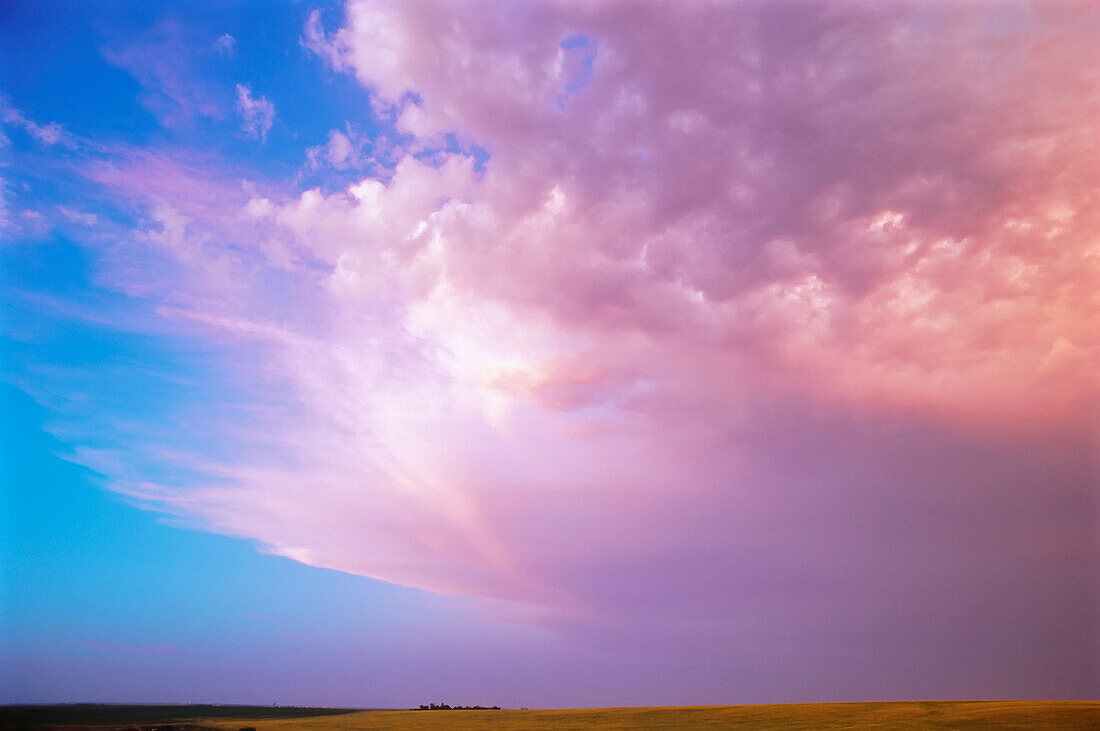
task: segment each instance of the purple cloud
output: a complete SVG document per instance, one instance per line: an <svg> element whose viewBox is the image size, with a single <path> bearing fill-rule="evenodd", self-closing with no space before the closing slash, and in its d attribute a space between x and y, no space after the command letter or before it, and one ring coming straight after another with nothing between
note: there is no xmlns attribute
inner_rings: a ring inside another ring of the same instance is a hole
<svg viewBox="0 0 1100 731"><path fill-rule="evenodd" d="M685 646L704 663L758 656L765 677L804 653L805 676L792 680L809 697L829 697L828 670L841 662L859 676L906 677L888 658L948 669L956 688L1037 687L1086 693L1096 670L1095 521L1099 253L1096 77L1088 73L1095 8L1039 5L1022 27L994 6L817 4L465 4L349 2L342 27L328 34L312 14L302 42L338 71L354 74L411 144L385 181L368 177L337 191L299 190L155 153L120 155L88 172L97 182L148 213L139 234L105 258L113 285L153 297L174 327L215 338L268 393L252 423L217 426L251 448L233 463L198 464L208 479L185 487L124 488L147 504L299 561L439 592L505 600L507 616L654 653ZM363 145L337 130L308 162L354 169ZM238 85L238 107L249 135L265 138L275 106ZM446 133L490 152L484 171L459 151L425 162L414 153ZM581 36L594 52L563 59L569 39Z"/></svg>

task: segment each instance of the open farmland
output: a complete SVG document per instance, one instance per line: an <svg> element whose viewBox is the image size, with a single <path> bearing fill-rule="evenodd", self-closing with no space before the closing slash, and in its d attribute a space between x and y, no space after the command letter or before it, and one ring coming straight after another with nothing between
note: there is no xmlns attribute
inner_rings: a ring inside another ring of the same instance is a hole
<svg viewBox="0 0 1100 731"><path fill-rule="evenodd" d="M109 718L95 712L96 706L38 707L35 714L17 713L20 709L4 708L1 719L7 727L148 729L153 727L183 729L239 729L250 726L258 731L301 729L587 729L593 728L636 729L742 728L763 730L801 728L826 729L872 728L895 729L973 728L978 729L1100 729L1100 702L962 701L923 701L913 702L796 704L684 707L650 707L594 709L469 711L337 711L333 709L315 709L315 715L302 715L310 709L257 709L253 717L240 713L200 716L207 707L159 707L164 715L149 712L152 707L131 706L133 713L127 717L124 707L112 706ZM75 708L88 709L83 719L70 711Z"/></svg>

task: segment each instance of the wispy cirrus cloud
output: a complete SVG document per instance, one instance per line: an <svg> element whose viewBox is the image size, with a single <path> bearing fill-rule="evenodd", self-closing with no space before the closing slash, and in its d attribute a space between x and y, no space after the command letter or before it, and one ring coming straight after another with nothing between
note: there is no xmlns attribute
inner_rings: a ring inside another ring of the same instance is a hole
<svg viewBox="0 0 1100 731"><path fill-rule="evenodd" d="M275 116L275 106L270 100L263 96L253 97L250 87L238 83L236 87L237 99L237 111L241 118L242 129L251 137L265 141L267 134L270 130Z"/></svg>
<svg viewBox="0 0 1100 731"><path fill-rule="evenodd" d="M19 110L9 106L0 99L0 117L4 123L22 130L39 143L48 146L59 144L65 147L72 148L76 145L74 138L59 124L55 122L40 124L28 118Z"/></svg>
<svg viewBox="0 0 1100 731"><path fill-rule="evenodd" d="M166 21L158 25L144 37L111 42L101 50L106 61L125 70L135 78L141 86L140 101L166 127L174 129L189 128L202 118L220 120L226 116L225 95L213 84L203 78L198 69L204 53L215 53L214 47L200 45L185 28L176 23Z"/></svg>

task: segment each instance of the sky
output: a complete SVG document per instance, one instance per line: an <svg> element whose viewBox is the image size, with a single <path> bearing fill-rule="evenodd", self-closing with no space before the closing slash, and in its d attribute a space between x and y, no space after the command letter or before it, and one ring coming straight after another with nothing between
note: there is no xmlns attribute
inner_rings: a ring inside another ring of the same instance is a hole
<svg viewBox="0 0 1100 731"><path fill-rule="evenodd" d="M950 698L1084 699L1100 696L1100 9L1089 2L442 2L8 2L0 4L0 351L0 702L200 702L405 707L426 703L559 707Z"/></svg>

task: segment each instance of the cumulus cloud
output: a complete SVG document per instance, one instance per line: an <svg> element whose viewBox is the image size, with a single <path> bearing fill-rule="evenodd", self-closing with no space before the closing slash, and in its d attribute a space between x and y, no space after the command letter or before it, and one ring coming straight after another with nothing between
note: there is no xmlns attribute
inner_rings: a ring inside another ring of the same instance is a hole
<svg viewBox="0 0 1100 731"><path fill-rule="evenodd" d="M1084 35L1066 31L1071 47L1044 60L1036 57L1050 33L1062 33L1062 18L1041 18L1011 46L1015 71L1005 74L1000 56L975 50L999 41L982 26L989 11L939 8L924 25L904 5L887 12L809 5L702 7L671 20L650 5L580 13L571 5L545 4L534 14L503 15L476 29L462 20L469 8L449 10L439 3L350 3L344 27L327 37L312 23L307 33L313 47L397 108L404 131L425 135L443 129L480 142L490 150L493 166L476 216L462 222L470 244L461 249L472 283L502 299L534 301L564 320L619 329L684 329L696 337L753 346L741 350L782 362L828 390L960 412L982 398L1022 407L1073 397L1032 389L1036 363L1060 334L1043 328L1054 321L1087 327L1086 278L1069 263L1089 253L1082 237L1093 175L1092 104L1074 101L1076 77L1065 70ZM562 280L547 270L516 206L533 210L557 195L569 224L552 232ZM575 89L569 115L560 110L562 49L585 26L586 84ZM1055 236L1074 239L1048 251L1020 251L1017 214ZM982 318L1030 321L1007 340L979 338ZM944 375L941 349L921 340L952 341L959 358ZM1036 309L1031 298L1062 287L1071 299ZM1041 270L1063 272L1060 283L1027 278L1029 256ZM1020 103L1032 93L1049 97L1059 113ZM1036 164L1059 170L1059 180L1038 181L1029 173ZM511 243L508 267L492 266L500 239ZM666 22L684 34L655 39L649 29ZM1076 221L1074 226L1051 223L1047 212L1057 208ZM957 63L977 63L972 76L951 73ZM602 258L582 264L570 258L595 249ZM970 276L947 286L943 274L962 270ZM489 283L482 272L508 270ZM684 36L700 38L687 52ZM1070 341L1089 337L1078 328ZM1045 257L1066 258L1055 267Z"/></svg>
<svg viewBox="0 0 1100 731"><path fill-rule="evenodd" d="M355 166L360 162L362 145L359 140L353 141L349 136L337 130L331 130L327 146L311 148L307 151L307 157L315 167L322 158L327 162L338 169Z"/></svg>
<svg viewBox="0 0 1100 731"><path fill-rule="evenodd" d="M351 124L347 124L343 130L334 129L329 131L327 143L307 148L306 155L307 165L312 171L326 167L338 170L367 169L376 170L390 170L403 157L404 151L381 134L372 138L355 129Z"/></svg>
<svg viewBox="0 0 1100 731"><path fill-rule="evenodd" d="M117 267L117 286L163 293L166 315L216 334L272 386L254 424L236 426L252 449L237 462L204 466L209 479L190 488L132 487L142 500L297 560L436 591L515 600L538 621L573 627L630 628L751 651L747 637L835 638L852 616L872 643L890 637L890 622L907 623L928 647L946 636L935 612L962 596L954 626L978 627L975 573L988 572L986 588L1013 606L1013 632L1053 638L1086 633L1082 618L1024 596L1068 597L1096 559L1087 512L1095 477L1100 239L1097 80L1082 62L1093 48L1085 6L1037 6L1023 25L987 5L544 3L530 5L353 2L332 34L311 14L302 43L368 88L404 134L423 140L447 133L490 152L483 171L461 152L404 156L382 180L367 177L338 191L245 188L175 162L142 158L93 171L98 181L153 211L141 254L173 262L160 268ZM310 153L315 165L354 167L363 147L347 129ZM274 105L237 86L246 132L262 139L272 122ZM981 641L988 660L1003 646L991 630ZM175 285L148 287L150 271ZM670 627L673 602L685 625Z"/></svg>
<svg viewBox="0 0 1100 731"><path fill-rule="evenodd" d="M264 140L273 123L275 112L275 105L265 97L252 97L251 88L237 83L237 110L242 119L242 130L254 138Z"/></svg>

